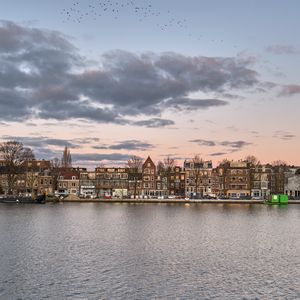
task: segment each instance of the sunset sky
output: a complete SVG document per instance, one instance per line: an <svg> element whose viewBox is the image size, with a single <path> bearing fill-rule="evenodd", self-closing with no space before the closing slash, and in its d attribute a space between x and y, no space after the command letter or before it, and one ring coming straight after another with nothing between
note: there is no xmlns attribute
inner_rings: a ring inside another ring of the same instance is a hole
<svg viewBox="0 0 300 300"><path fill-rule="evenodd" d="M8 1L0 0L0 142L15 139L34 149L37 158L50 159L61 156L64 146L70 147L74 165L93 167L101 163L123 165L132 154L146 158L149 154L155 162L169 155L175 158L179 163L198 154L206 160L212 160L216 164L223 159L240 159L250 154L257 156L263 162L271 162L278 159L286 161L291 164L300 165L300 141L299 137L300 119L300 55L299 20L300 0L255 0L251 1L229 0L147 0L110 0L43 0L12 0Z"/></svg>

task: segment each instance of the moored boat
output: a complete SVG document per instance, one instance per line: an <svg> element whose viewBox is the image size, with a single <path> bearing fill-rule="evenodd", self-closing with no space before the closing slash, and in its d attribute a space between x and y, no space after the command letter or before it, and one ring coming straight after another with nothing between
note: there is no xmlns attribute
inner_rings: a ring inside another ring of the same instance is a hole
<svg viewBox="0 0 300 300"><path fill-rule="evenodd" d="M26 203L31 204L29 203L36 204L43 204L46 202L46 198L45 195L41 195L35 198L23 196L1 196L0 199L0 203L6 203L13 204Z"/></svg>

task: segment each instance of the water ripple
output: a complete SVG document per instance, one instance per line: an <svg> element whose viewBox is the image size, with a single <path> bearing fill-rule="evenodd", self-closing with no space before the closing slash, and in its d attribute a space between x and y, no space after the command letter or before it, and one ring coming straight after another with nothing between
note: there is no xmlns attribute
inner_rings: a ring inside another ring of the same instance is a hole
<svg viewBox="0 0 300 300"><path fill-rule="evenodd" d="M290 206L284 209L259 205L192 205L188 207L177 205L151 205L68 204L58 205L48 204L43 206L27 205L0 205L0 299L273 299L300 299L300 241L299 237L300 219L300 206Z"/></svg>

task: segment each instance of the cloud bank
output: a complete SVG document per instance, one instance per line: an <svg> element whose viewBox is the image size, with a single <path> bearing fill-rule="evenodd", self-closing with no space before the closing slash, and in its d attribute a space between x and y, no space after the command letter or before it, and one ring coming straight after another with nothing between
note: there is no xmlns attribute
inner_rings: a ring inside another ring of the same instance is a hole
<svg viewBox="0 0 300 300"><path fill-rule="evenodd" d="M187 56L172 52L158 54L149 52L140 54L119 50L110 51L104 54L99 62L94 62L93 68L88 60L81 56L77 48L71 43L70 38L59 32L39 29L22 26L12 22L2 21L0 25L0 118L5 121L16 121L32 119L45 119L62 120L79 119L102 123L109 123L123 125L127 124L136 126L161 127L173 125L174 121L161 118L161 114L168 109L193 111L213 107L228 105L227 101L220 99L191 99L189 95L196 92L209 93L226 93L231 90L239 90L254 87L259 84L258 73L251 68L252 60L243 58L222 57Z"/></svg>
<svg viewBox="0 0 300 300"><path fill-rule="evenodd" d="M253 144L250 142L245 141L241 140L233 141L218 141L199 139L194 139L196 140L191 140L188 142L194 143L200 146L212 147L221 146L226 147L226 151L211 153L210 156L221 156L230 153L236 152L248 146Z"/></svg>

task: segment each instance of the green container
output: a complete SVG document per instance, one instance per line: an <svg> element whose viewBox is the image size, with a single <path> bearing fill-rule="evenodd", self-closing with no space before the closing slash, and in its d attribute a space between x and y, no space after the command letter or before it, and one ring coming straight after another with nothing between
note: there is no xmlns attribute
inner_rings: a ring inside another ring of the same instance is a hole
<svg viewBox="0 0 300 300"><path fill-rule="evenodd" d="M279 203L280 201L280 199L279 195L272 195L271 202L272 203Z"/></svg>
<svg viewBox="0 0 300 300"><path fill-rule="evenodd" d="M279 202L282 204L287 204L288 202L288 195L282 194L280 194L279 197Z"/></svg>

